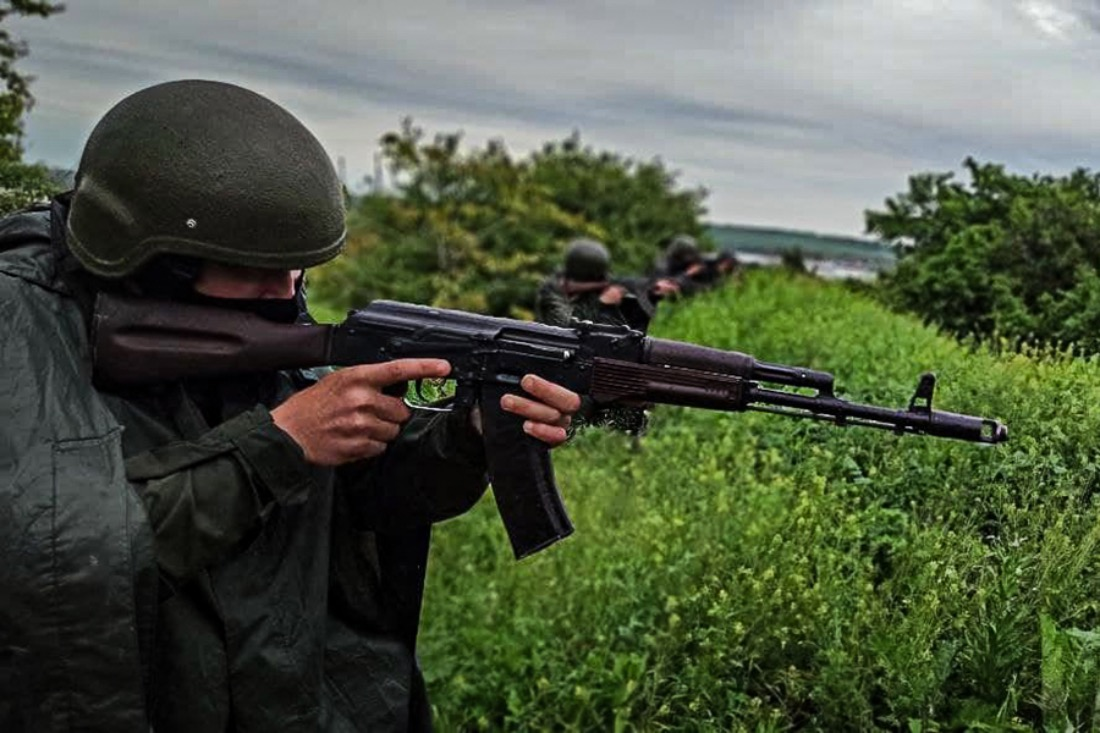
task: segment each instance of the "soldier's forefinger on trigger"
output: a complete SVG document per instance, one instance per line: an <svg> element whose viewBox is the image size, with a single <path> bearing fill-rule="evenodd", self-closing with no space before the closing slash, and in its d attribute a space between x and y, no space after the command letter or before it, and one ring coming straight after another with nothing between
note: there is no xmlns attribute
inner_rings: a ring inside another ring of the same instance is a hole
<svg viewBox="0 0 1100 733"><path fill-rule="evenodd" d="M408 358L395 360L376 365L371 377L377 385L386 386L398 383L424 379L445 377L450 373L451 367L447 360L422 358Z"/></svg>

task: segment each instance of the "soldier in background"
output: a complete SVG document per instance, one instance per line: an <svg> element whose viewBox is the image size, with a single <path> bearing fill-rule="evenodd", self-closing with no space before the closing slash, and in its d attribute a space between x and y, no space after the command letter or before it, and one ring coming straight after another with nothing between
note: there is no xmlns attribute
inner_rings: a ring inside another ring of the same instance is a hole
<svg viewBox="0 0 1100 733"><path fill-rule="evenodd" d="M678 292L677 284L665 278L653 281L648 278L612 278L610 271L610 256L606 248L596 240L580 238L572 241L567 249L563 269L548 277L541 285L536 298L536 317L539 322L566 327L574 319L617 325L625 325L638 330L646 331L659 299Z"/></svg>
<svg viewBox="0 0 1100 733"><path fill-rule="evenodd" d="M678 234L671 239L665 248L663 257L658 260L653 273L654 277L661 277L671 279L677 283L681 295L688 296L693 295L703 289L701 284L693 280L694 276L701 274L705 268L702 255L695 238L685 234Z"/></svg>
<svg viewBox="0 0 1100 733"><path fill-rule="evenodd" d="M732 250L728 250L718 253L702 253L695 237L685 234L678 234L671 239L664 252L663 258L658 261L653 276L669 279L676 283L682 296L692 295L715 285L738 268L738 262Z"/></svg>
<svg viewBox="0 0 1100 733"><path fill-rule="evenodd" d="M690 235L678 234L671 239L665 250L664 259L664 268L665 274L675 277L685 275L690 276L699 272L703 266L703 257L696 239Z"/></svg>
<svg viewBox="0 0 1100 733"><path fill-rule="evenodd" d="M661 298L679 293L675 282L664 278L655 280L646 277L626 278L612 278L610 271L610 254L604 246L595 240L580 238L572 241L566 251L563 269L544 280L538 292L536 302L536 317L538 321L549 325L569 327L573 319L613 325L624 325L645 332ZM635 450L640 447L639 437L645 430L648 420L646 406L619 407L597 410L589 399L585 397L577 414L578 424L609 426L633 435Z"/></svg>

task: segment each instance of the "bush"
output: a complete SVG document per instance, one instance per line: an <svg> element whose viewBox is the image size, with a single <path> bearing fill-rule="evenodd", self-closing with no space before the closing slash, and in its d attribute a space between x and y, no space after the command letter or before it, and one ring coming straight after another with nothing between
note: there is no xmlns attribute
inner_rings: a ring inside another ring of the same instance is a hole
<svg viewBox="0 0 1100 733"><path fill-rule="evenodd" d="M964 163L970 182L957 183L951 173L923 174L910 177L909 190L885 201L885 211L866 211L867 230L896 245L901 259L895 271L883 278L887 300L956 335L993 343L1005 337L1015 344L1073 344L1077 353L1094 353L1097 347L1094 324L1098 324L1095 299L1097 270L1100 265L1100 177L1082 169L1064 177L1011 175L1000 166L967 159Z"/></svg>
<svg viewBox="0 0 1100 733"><path fill-rule="evenodd" d="M45 166L14 162L4 163L0 162L0 216L4 216L22 209L36 202L46 200L62 190Z"/></svg>

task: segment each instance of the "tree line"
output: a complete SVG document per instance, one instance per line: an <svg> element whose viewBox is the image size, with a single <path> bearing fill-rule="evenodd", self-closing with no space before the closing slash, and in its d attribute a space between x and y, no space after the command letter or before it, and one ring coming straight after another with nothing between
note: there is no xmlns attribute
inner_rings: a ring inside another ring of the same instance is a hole
<svg viewBox="0 0 1100 733"><path fill-rule="evenodd" d="M313 283L322 300L338 307L349 307L382 297L517 317L529 317L539 280L560 265L565 243L578 236L602 241L612 254L614 268L622 272L649 270L664 241L679 233L702 236L705 189L679 187L676 174L658 159L642 161L585 145L578 132L521 157L513 156L500 139L466 150L459 132L428 135L407 118L398 129L381 137L381 154L393 188L350 199L348 254L319 271Z"/></svg>
<svg viewBox="0 0 1100 733"><path fill-rule="evenodd" d="M32 201L47 197L57 192L58 187L45 166L23 162L24 118L33 105L34 99L30 89L33 79L16 68L16 63L27 55L28 49L25 43L11 34L3 25L10 17L37 17L46 18L64 10L64 5L46 0L4 0L0 5L0 214L16 211Z"/></svg>

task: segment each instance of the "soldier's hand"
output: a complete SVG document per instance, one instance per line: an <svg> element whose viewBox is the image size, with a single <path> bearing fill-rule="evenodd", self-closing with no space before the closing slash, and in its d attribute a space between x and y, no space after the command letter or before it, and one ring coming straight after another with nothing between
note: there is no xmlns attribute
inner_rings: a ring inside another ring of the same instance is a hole
<svg viewBox="0 0 1100 733"><path fill-rule="evenodd" d="M691 265L685 270L685 275L689 277L694 277L697 275L702 274L705 270L707 266L703 263L699 262Z"/></svg>
<svg viewBox="0 0 1100 733"><path fill-rule="evenodd" d="M386 450L387 444L396 438L411 412L401 398L384 394L383 389L389 386L414 380L445 377L450 371L449 362L438 359L400 359L379 364L348 367L327 375L310 387L295 394L273 410L271 414L276 425L290 436L303 449L307 461L316 465L334 466L379 455Z"/></svg>
<svg viewBox="0 0 1100 733"><path fill-rule="evenodd" d="M626 293L625 288L619 285L610 285L601 292L599 299L600 302L606 305L618 305L622 300Z"/></svg>

